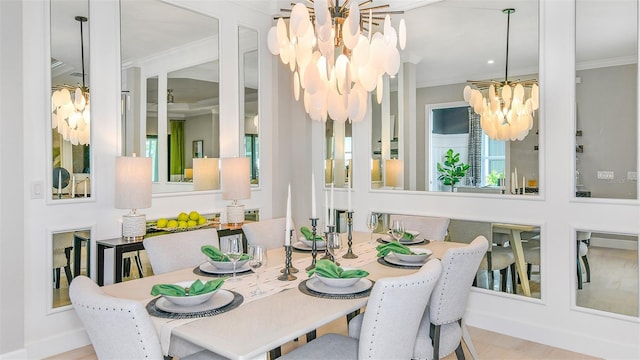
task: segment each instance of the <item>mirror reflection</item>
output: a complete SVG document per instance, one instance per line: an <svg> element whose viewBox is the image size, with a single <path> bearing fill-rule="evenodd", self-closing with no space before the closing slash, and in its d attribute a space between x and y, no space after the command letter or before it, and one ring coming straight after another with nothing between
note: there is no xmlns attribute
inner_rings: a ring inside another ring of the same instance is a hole
<svg viewBox="0 0 640 360"><path fill-rule="evenodd" d="M346 188L351 186L350 180L352 161L352 125L349 121L343 122L335 121L329 117L325 123L325 186L333 186L337 188Z"/></svg>
<svg viewBox="0 0 640 360"><path fill-rule="evenodd" d="M625 234L603 233L587 230L578 230L576 234L577 276L576 305L582 307L636 317L639 317L638 300L638 236Z"/></svg>
<svg viewBox="0 0 640 360"><path fill-rule="evenodd" d="M520 140L493 140L482 130L480 117L463 98L464 88L471 83L508 82L535 80L538 76L538 1L506 2L490 5L459 1L440 2L406 11L404 16L407 26L409 52L402 57L411 61L404 62L397 79L389 79L389 94L384 93L382 104L377 106L372 98L372 189L391 188L398 190L474 192L494 194L515 194L538 195L539 189L538 122L536 110L532 114L532 129ZM468 170L454 176L438 170L438 163L445 165L446 155L450 148L453 156L458 154L458 166L468 165ZM396 159L396 169L402 165L400 186L389 186L384 181L386 159ZM506 53L507 18L500 5L506 9L518 5L510 15L508 57ZM527 99L530 95L528 87L524 92ZM488 89L477 86L485 94Z"/></svg>
<svg viewBox="0 0 640 360"><path fill-rule="evenodd" d="M51 234L51 261L52 297L52 308L56 308L69 305L71 304L69 297L69 285L75 276L81 275L90 276L90 251L91 233L90 229L79 229L77 230L57 232Z"/></svg>
<svg viewBox="0 0 640 360"><path fill-rule="evenodd" d="M576 5L576 91L575 184L577 197L586 197L628 199L637 199L637 55L637 1L591 1L577 0ZM615 104L615 106L600 106L603 104ZM602 89L616 89L613 91L602 91ZM607 31L598 31L594 29L607 29Z"/></svg>
<svg viewBox="0 0 640 360"><path fill-rule="evenodd" d="M153 168L154 193L184 191L192 191L194 178L198 175L194 172L194 159L219 158L219 65L218 20L210 17L157 0L121 0L121 32L122 88L127 100L123 118L123 152L142 153L152 158ZM153 16L140 16L140 14L152 14Z"/></svg>
<svg viewBox="0 0 640 360"><path fill-rule="evenodd" d="M73 2L55 0L51 2L51 74L52 94L51 99L52 193L52 199L86 198L91 196L90 106L89 57L89 25L87 1L77 1Z"/></svg>
<svg viewBox="0 0 640 360"><path fill-rule="evenodd" d="M238 31L239 47L239 73L241 77L240 81L241 87L245 90L240 92L240 113L243 117L243 121L241 121L241 127L245 130L240 132L245 135L243 140L245 157L250 159L251 184L256 186L259 182L259 90L258 34L255 30L239 27Z"/></svg>

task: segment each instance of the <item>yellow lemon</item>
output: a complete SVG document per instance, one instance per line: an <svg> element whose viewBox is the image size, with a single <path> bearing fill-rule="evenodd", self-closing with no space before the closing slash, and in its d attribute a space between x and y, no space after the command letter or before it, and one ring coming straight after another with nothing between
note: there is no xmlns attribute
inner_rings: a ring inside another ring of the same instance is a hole
<svg viewBox="0 0 640 360"><path fill-rule="evenodd" d="M197 224L198 223L194 220L191 220L187 221L187 226L190 227L195 227Z"/></svg>
<svg viewBox="0 0 640 360"><path fill-rule="evenodd" d="M199 219L200 215L197 211L191 211L189 214L189 220L192 220L197 221Z"/></svg>
<svg viewBox="0 0 640 360"><path fill-rule="evenodd" d="M178 221L178 228L186 228L187 226L187 221Z"/></svg>
<svg viewBox="0 0 640 360"><path fill-rule="evenodd" d="M207 219L205 217L201 216L198 219L198 225L203 225L207 223Z"/></svg>
<svg viewBox="0 0 640 360"><path fill-rule="evenodd" d="M167 224L167 227L171 228L175 228L178 227L178 221L176 220L169 220Z"/></svg>
<svg viewBox="0 0 640 360"><path fill-rule="evenodd" d="M157 227L159 228L163 228L167 227L168 223L168 220L166 218L162 218L157 221Z"/></svg>
<svg viewBox="0 0 640 360"><path fill-rule="evenodd" d="M180 221L185 221L185 222L189 219L189 215L187 213L183 212L182 212L178 215L177 220Z"/></svg>

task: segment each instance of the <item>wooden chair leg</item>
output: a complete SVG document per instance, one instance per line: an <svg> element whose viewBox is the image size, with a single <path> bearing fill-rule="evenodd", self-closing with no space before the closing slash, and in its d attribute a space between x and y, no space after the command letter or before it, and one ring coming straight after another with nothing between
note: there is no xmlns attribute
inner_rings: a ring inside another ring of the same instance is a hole
<svg viewBox="0 0 640 360"><path fill-rule="evenodd" d="M53 274L55 290L60 288L60 268L57 268L53 270Z"/></svg>
<svg viewBox="0 0 640 360"><path fill-rule="evenodd" d="M435 325L433 329L433 334L432 338L433 344L433 358L434 360L438 360L439 358L439 348L440 334L441 326L439 325Z"/></svg>
<svg viewBox="0 0 640 360"><path fill-rule="evenodd" d="M511 279L513 292L514 294L516 293L517 285L517 275L515 263L514 263L510 265L510 267Z"/></svg>
<svg viewBox="0 0 640 360"><path fill-rule="evenodd" d="M462 342L460 342L460 343L456 349L455 352L456 356L458 360L465 360L465 357L462 345Z"/></svg>
<svg viewBox="0 0 640 360"><path fill-rule="evenodd" d="M507 268L505 268L500 270L500 274L501 290L503 292L507 292Z"/></svg>

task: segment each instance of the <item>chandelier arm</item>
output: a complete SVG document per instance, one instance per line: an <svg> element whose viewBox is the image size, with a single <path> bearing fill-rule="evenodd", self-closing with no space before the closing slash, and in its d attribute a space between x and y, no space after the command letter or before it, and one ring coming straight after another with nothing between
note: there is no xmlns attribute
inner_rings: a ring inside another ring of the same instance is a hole
<svg viewBox="0 0 640 360"><path fill-rule="evenodd" d="M380 5L367 8L363 8L359 10L362 12L362 11L373 10L378 9L389 8L390 5L388 4L383 4L385 5Z"/></svg>
<svg viewBox="0 0 640 360"><path fill-rule="evenodd" d="M86 88L85 83L85 77L84 56L84 50L83 29L83 22L87 22L87 18L82 16L76 16L75 18L79 23L80 27L81 47L81 53L82 81L82 91L84 92Z"/></svg>
<svg viewBox="0 0 640 360"><path fill-rule="evenodd" d="M510 23L510 16L514 11L515 13L515 9L511 8L507 8L509 9L504 9L503 12L507 14L507 29L506 44L506 48L505 69L505 85L508 81L508 69L509 49L509 45Z"/></svg>

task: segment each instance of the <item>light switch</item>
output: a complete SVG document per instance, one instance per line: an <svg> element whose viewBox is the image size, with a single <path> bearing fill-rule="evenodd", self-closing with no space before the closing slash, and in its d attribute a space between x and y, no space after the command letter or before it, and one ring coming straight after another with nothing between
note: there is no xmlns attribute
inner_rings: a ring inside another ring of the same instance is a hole
<svg viewBox="0 0 640 360"><path fill-rule="evenodd" d="M43 185L42 181L36 181L31 183L31 198L34 199L39 199L43 198Z"/></svg>
<svg viewBox="0 0 640 360"><path fill-rule="evenodd" d="M627 180L637 180L637 172L633 171L628 171L627 174Z"/></svg>
<svg viewBox="0 0 640 360"><path fill-rule="evenodd" d="M614 178L614 172L612 171L598 171L597 174L597 179L609 180L613 180Z"/></svg>

